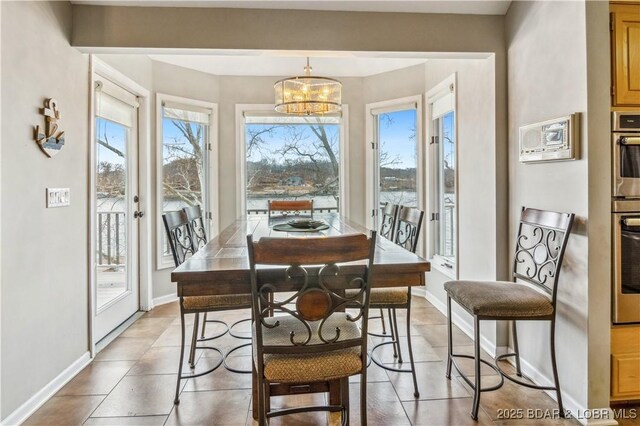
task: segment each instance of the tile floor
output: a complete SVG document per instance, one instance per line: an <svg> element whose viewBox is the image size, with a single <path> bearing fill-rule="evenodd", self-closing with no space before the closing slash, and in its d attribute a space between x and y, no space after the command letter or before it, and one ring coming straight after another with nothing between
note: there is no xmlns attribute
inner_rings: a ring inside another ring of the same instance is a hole
<svg viewBox="0 0 640 426"><path fill-rule="evenodd" d="M95 360L28 419L26 425L249 425L255 424L250 413L251 375L231 373L223 368L203 377L183 381L180 405L173 404L179 352L180 332L179 308L176 302L160 306L146 313L97 355ZM498 391L482 395L479 422L472 421L469 415L472 401L470 388L457 375L449 381L445 377L446 341L446 318L422 297L414 297L411 328L420 392L420 398L413 398L413 387L410 374L388 372L372 364L369 368L368 399L368 422L373 425L522 425L522 420L505 421L498 418L498 410L511 408L555 409L555 402L543 392L507 384ZM334 423L339 419L319 412L273 419L272 424L312 425ZM324 401L324 396L319 394L272 398L272 405L277 408ZM360 383L357 377L351 379L351 424L359 424L358 400ZM217 361L217 354L198 350L196 370L204 369ZM454 343L460 351L472 353L472 341L456 328ZM237 367L250 368L250 349L239 351L230 363ZM379 350L382 362L393 362L391 347L387 345ZM238 340L226 336L216 341L225 349L238 345ZM229 322L248 316L248 312L231 312L221 316ZM531 424L578 424L572 420L532 421ZM482 369L488 383L497 378L491 369ZM460 362L466 372L473 372L472 362ZM379 327L379 321L372 320L371 328ZM404 324L404 317L399 317L399 325ZM216 332L214 324L207 333Z"/></svg>

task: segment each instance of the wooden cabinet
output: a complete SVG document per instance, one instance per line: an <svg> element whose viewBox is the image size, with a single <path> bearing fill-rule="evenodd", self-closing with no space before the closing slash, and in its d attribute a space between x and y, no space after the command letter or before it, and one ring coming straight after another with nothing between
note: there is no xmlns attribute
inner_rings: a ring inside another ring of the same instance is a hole
<svg viewBox="0 0 640 426"><path fill-rule="evenodd" d="M613 326L611 334L611 368L612 372L611 389L611 401L634 400L640 399L640 325L623 325L619 326Z"/></svg>
<svg viewBox="0 0 640 426"><path fill-rule="evenodd" d="M611 39L612 45L611 49L612 59L612 106L640 106L640 2L610 3L611 21Z"/></svg>

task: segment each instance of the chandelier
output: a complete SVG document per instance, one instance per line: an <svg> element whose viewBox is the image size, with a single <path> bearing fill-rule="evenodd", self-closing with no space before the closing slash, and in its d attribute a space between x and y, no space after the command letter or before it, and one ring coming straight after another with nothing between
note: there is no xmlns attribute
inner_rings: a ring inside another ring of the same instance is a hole
<svg viewBox="0 0 640 426"><path fill-rule="evenodd" d="M320 115L330 113L341 112L341 92L342 84L337 80L331 78L315 76L311 76L311 68L309 64L309 59L307 56L307 64L305 68L305 76L292 77L277 81L274 85L275 95L275 110L281 113L303 115Z"/></svg>

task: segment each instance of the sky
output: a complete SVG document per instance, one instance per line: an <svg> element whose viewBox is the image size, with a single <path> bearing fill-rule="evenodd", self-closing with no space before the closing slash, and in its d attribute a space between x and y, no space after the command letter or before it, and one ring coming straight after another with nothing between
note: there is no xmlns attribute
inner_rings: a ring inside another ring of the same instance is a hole
<svg viewBox="0 0 640 426"><path fill-rule="evenodd" d="M415 137L416 119L416 109L410 109L382 114L379 117L379 137L381 146L380 150L388 153L389 158L398 158L399 162L391 167L396 168L416 168L416 164L417 150Z"/></svg>
<svg viewBox="0 0 640 426"><path fill-rule="evenodd" d="M416 168L416 149L415 138L411 138L416 125L416 113L414 109L400 111L392 112L381 115L379 131L381 143L381 149L391 157L398 157L399 161L394 167L401 168ZM110 144L121 151L125 151L126 128L119 124L111 122L98 117L96 121L98 136L103 139L106 133ZM273 134L264 136L270 151L274 151L282 147L285 136L285 129L277 129ZM114 163L123 163L123 159L108 149L98 146L98 161L108 161ZM170 119L164 119L163 134L165 141L171 140L179 135L178 129L170 123ZM337 125L325 125L329 136L337 139L339 130ZM251 159L260 160L255 154ZM259 128L263 125L250 125Z"/></svg>

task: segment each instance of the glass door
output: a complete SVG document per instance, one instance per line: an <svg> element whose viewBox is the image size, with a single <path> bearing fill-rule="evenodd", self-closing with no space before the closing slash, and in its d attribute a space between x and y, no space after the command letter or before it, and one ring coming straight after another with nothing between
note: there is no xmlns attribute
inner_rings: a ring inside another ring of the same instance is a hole
<svg viewBox="0 0 640 426"><path fill-rule="evenodd" d="M103 78L99 78L96 85L95 100L95 187L93 200L95 216L93 233L95 238L94 267L94 342L97 342L125 321L139 309L138 260L138 218L142 216L138 209L138 170L137 104L135 96Z"/></svg>

